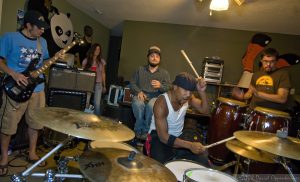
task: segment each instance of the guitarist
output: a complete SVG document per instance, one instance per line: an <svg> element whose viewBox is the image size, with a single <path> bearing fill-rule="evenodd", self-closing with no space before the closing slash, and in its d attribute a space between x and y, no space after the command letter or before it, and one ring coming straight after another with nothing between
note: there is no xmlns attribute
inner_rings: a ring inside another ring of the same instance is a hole
<svg viewBox="0 0 300 182"><path fill-rule="evenodd" d="M16 81L18 85L27 85L28 81L26 76L21 72L25 71L32 60L37 60L38 62L36 68L40 67L45 59L49 58L47 47L47 43L45 39L41 37L45 29L49 28L49 26L44 20L43 16L37 11L30 10L25 13L23 27L19 32L10 32L3 35L0 40L0 69L4 71L6 74L11 76ZM29 162L33 163L39 159L39 157L36 152L36 145L38 137L38 132L43 126L32 120L33 111L32 110L38 107L45 107L45 102L44 83L37 85L32 95L28 101L19 103L11 99L4 93L3 96L3 103L0 111L1 151L0 172L0 176L5 176L8 172L8 148L10 141L12 135L16 133L17 127L24 113L25 113L26 121L28 125L29 147L29 154L27 158ZM56 56L63 57L63 54L56 53ZM46 165L46 163L41 163L40 165Z"/></svg>

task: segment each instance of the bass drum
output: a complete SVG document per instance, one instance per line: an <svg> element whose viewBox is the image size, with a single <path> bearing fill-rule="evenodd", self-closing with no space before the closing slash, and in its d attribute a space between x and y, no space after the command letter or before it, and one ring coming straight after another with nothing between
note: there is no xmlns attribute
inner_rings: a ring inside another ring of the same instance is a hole
<svg viewBox="0 0 300 182"><path fill-rule="evenodd" d="M214 111L211 118L208 129L208 144L211 144L227 138L232 137L234 132L240 129L240 124L242 123L244 115L246 112L247 105L246 103L231 99L220 97L219 96L218 101L219 101L218 106ZM208 149L210 158L214 159L212 161L223 163L229 159L230 151L226 148L225 144L221 144L214 147Z"/></svg>
<svg viewBox="0 0 300 182"><path fill-rule="evenodd" d="M43 141L46 146L53 147L57 146L60 143L64 141L68 138L68 135L48 128L44 128ZM77 142L77 141L73 139L64 145L63 148L72 148L76 146Z"/></svg>

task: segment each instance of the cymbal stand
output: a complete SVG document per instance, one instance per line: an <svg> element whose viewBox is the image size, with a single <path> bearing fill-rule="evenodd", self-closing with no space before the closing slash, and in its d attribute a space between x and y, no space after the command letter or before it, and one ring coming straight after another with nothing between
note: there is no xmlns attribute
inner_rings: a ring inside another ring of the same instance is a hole
<svg viewBox="0 0 300 182"><path fill-rule="evenodd" d="M38 177L44 177L44 182L48 182L61 181L61 179L70 178L81 179L85 179L85 177L80 174L63 174L55 173L55 171L50 169L51 170L47 170L46 173L32 173L31 176Z"/></svg>
<svg viewBox="0 0 300 182"><path fill-rule="evenodd" d="M11 177L11 181L14 182L22 182L26 181L26 177L30 174L31 171L41 163L47 159L50 156L61 148L68 142L74 139L74 137L70 136L67 139L60 143L54 148L39 160L31 166L26 170L20 174L15 174Z"/></svg>
<svg viewBox="0 0 300 182"><path fill-rule="evenodd" d="M277 162L279 163L286 169L290 176L293 182L297 182L297 181L289 166L288 167L286 158L280 156L277 158Z"/></svg>

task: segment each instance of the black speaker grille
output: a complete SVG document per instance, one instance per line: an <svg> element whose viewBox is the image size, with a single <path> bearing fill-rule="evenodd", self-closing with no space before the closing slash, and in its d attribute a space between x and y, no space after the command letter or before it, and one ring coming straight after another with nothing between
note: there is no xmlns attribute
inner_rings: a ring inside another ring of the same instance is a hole
<svg viewBox="0 0 300 182"><path fill-rule="evenodd" d="M69 108L69 109L82 110L82 112L85 108L87 96L86 92L82 92L69 90L55 89L49 89L48 92L48 97L47 102L48 100L48 106L56 107Z"/></svg>

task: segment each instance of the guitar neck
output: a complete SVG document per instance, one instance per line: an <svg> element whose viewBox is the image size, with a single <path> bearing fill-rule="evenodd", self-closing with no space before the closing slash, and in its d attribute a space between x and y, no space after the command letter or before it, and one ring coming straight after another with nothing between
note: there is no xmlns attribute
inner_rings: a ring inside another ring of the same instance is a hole
<svg viewBox="0 0 300 182"><path fill-rule="evenodd" d="M55 56L51 58L44 63L43 66L38 69L34 71L30 72L31 77L37 78L40 74L44 73L46 69L47 69L59 59L59 57L57 56ZM65 53L69 50L74 46L75 46L77 41L73 41L71 44L59 51L59 52L64 53Z"/></svg>

